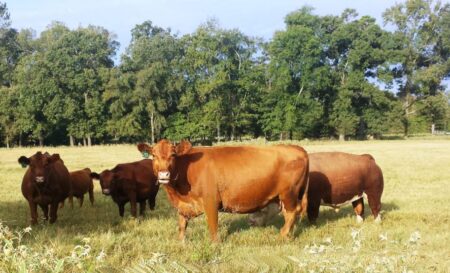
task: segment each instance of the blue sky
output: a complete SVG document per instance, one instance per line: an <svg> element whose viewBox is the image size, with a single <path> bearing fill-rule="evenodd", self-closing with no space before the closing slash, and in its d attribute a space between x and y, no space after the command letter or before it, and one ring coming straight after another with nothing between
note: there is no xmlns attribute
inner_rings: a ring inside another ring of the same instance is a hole
<svg viewBox="0 0 450 273"><path fill-rule="evenodd" d="M350 7L356 9L360 15L370 15L376 18L378 22L382 24L381 14L387 8L400 1L384 0L312 0L306 1L292 0L157 0L19 0L5 1L11 14L12 26L18 29L31 28L38 34L43 30L53 21L63 21L70 29L91 24L102 26L116 34L120 45L119 55L125 49L131 38L130 31L135 25L149 19L155 24L165 28L170 27L173 31L183 34L192 32L202 23L211 18L216 18L223 28L238 28L248 35L262 37L267 40L271 38L274 32L284 28L284 19L285 15L305 5L313 6L316 13L321 15L332 14L340 14L345 8Z"/></svg>

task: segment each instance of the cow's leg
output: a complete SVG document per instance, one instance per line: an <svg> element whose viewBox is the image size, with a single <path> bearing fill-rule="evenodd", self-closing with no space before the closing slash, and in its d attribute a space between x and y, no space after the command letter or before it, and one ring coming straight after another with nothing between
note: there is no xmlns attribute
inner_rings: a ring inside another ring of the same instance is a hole
<svg viewBox="0 0 450 273"><path fill-rule="evenodd" d="M205 201L204 208L206 216L208 227L212 241L217 242L219 241L218 234L217 236L218 226L218 207L215 198L207 198Z"/></svg>
<svg viewBox="0 0 450 273"><path fill-rule="evenodd" d="M146 205L146 201L145 200L139 203L140 205L140 216L144 216L145 214Z"/></svg>
<svg viewBox="0 0 450 273"><path fill-rule="evenodd" d="M44 214L43 217L46 222L48 219L48 205L44 205L40 204L39 206L40 206Z"/></svg>
<svg viewBox="0 0 450 273"><path fill-rule="evenodd" d="M179 236L178 236L180 240L184 241L185 239L185 234L188 223L188 218L187 218L181 214L178 215L179 232Z"/></svg>
<svg viewBox="0 0 450 273"><path fill-rule="evenodd" d="M370 192L366 192L367 198L368 198L368 202L375 220L375 222L380 223L381 221L381 215L379 214L381 209L381 193Z"/></svg>
<svg viewBox="0 0 450 273"><path fill-rule="evenodd" d="M354 209L354 211L356 215L357 223L362 223L364 219L364 199L362 198L359 199L352 202L352 205Z"/></svg>
<svg viewBox="0 0 450 273"><path fill-rule="evenodd" d="M131 211L131 215L136 218L137 216L137 208L136 193L134 192L130 193L128 195L130 201Z"/></svg>
<svg viewBox="0 0 450 273"><path fill-rule="evenodd" d="M84 195L80 195L82 196L79 198L78 197L79 203L79 207L81 208L83 204L84 200Z"/></svg>
<svg viewBox="0 0 450 273"><path fill-rule="evenodd" d="M93 188L93 184L91 184L89 190L89 198L91 205L94 205L94 195Z"/></svg>
<svg viewBox="0 0 450 273"><path fill-rule="evenodd" d="M155 193L151 194L148 200L148 202L150 210L154 210L155 206L155 202L157 193L156 191Z"/></svg>
<svg viewBox="0 0 450 273"><path fill-rule="evenodd" d="M64 200L59 203L59 207L60 209L64 208L65 204L65 200Z"/></svg>
<svg viewBox="0 0 450 273"><path fill-rule="evenodd" d="M287 237L292 228L295 223L299 210L297 209L298 205L298 201L296 196L297 195L292 192L288 192L281 195L280 199L282 203L282 210L285 221L285 223L283 227L282 228L280 233L282 237Z"/></svg>
<svg viewBox="0 0 450 273"><path fill-rule="evenodd" d="M29 201L30 212L31 216L31 225L36 225L38 223L37 219L38 215L37 210L37 204L35 202L31 201Z"/></svg>
<svg viewBox="0 0 450 273"><path fill-rule="evenodd" d="M310 198L309 202L308 200L307 211L308 219L310 223L315 224L319 214L320 206L320 198Z"/></svg>
<svg viewBox="0 0 450 273"><path fill-rule="evenodd" d="M58 202L52 202L50 205L50 221L49 221L51 224L55 222L57 220L57 216Z"/></svg>
<svg viewBox="0 0 450 273"><path fill-rule="evenodd" d="M125 204L123 201L122 203L118 203L119 213L119 214L122 218L124 215L124 208Z"/></svg>

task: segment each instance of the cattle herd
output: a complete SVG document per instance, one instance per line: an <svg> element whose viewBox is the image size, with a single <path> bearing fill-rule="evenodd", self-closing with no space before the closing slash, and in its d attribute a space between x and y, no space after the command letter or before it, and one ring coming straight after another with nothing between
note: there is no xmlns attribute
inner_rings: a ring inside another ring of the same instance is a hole
<svg viewBox="0 0 450 273"><path fill-rule="evenodd" d="M162 140L153 146L142 143L136 146L146 159L130 163L119 164L110 170L105 170L100 173L91 172L89 168L73 172L69 172L59 154L37 153L30 157L21 156L17 161L24 167L28 167L23 178L22 193L29 204L32 224L38 224L37 205L41 208L45 219L52 223L56 221L58 208L64 205L66 198L73 208L73 197L78 198L82 207L85 192L89 194L90 203L94 204L93 179L99 180L103 194L110 195L118 207L120 216L124 216L124 205L130 203L132 216L137 217L137 206L139 202L139 214L144 215L147 201L151 211L155 206L155 200L160 185L164 185L170 203L178 210L179 238L183 240L189 219L205 214L212 241L218 241L218 212L245 213L253 213L249 220L251 224L261 225L281 211L284 218L284 225L281 230L282 237L288 236L298 217L307 215L309 220L314 223L318 216L320 205L326 205L336 208L351 201L359 223L364 217L364 196L366 196L371 210L376 222L380 222L381 196L383 189L383 173L371 155L356 155L336 152L322 153L308 153L301 147L294 145L278 145L261 147L245 146L193 147L189 141L182 141L176 145L167 140Z"/></svg>

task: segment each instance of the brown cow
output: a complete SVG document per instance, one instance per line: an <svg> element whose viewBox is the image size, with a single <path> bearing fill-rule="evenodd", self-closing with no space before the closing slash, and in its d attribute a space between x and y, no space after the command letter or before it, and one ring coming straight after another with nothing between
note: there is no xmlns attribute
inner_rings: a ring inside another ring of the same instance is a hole
<svg viewBox="0 0 450 273"><path fill-rule="evenodd" d="M308 175L308 156L302 147L291 145L283 145L263 147L246 146L242 147L198 147L192 148L191 142L183 141L176 146L172 144L167 140L161 140L155 146L151 147L146 144L138 144L138 150L142 153L148 153L153 155L153 168L158 177L158 182L165 185L165 189L172 205L178 209L179 217L179 238L184 239L188 220L205 212L209 231L213 241L217 241L218 217L218 211L242 213L249 213L259 210L271 202L282 201L285 223L280 233L284 237L288 235L295 222L298 213L302 211L302 207L306 208L307 199L305 194L301 202L297 201L301 187L307 187Z"/></svg>
<svg viewBox="0 0 450 273"><path fill-rule="evenodd" d="M308 193L308 217L311 222L315 222L318 216L320 205L330 206L336 209L345 204L351 202L357 217L357 222L362 222L364 215L364 208L363 195L366 194L371 210L376 222L381 222L381 217L379 213L381 208L381 197L384 185L383 175L381 170L371 155L358 155L336 152L309 153L310 163L310 181ZM273 206L255 214L250 217L251 224L261 225L276 213L277 208Z"/></svg>
<svg viewBox="0 0 450 273"><path fill-rule="evenodd" d="M95 173L91 173L91 177L99 180L101 185L103 194L112 196L113 201L118 205L120 217L124 217L124 207L127 202L130 202L131 208L131 213L133 217L137 216L136 207L138 202L140 205L140 215L144 215L147 199L149 204L150 209L153 210L155 206L155 201L159 186L156 182L156 177L153 172L152 160L148 159L145 159L140 161L129 163L119 164L111 170L104 170L99 174Z"/></svg>
<svg viewBox="0 0 450 273"><path fill-rule="evenodd" d="M70 173L72 188L72 195L78 199L79 201L79 206L82 207L84 199L84 194L88 192L89 194L89 199L92 206L94 203L94 197L93 188L94 190L93 182L91 176L91 171L88 167L84 169L71 172Z"/></svg>
<svg viewBox="0 0 450 273"><path fill-rule="evenodd" d="M50 208L50 223L54 223L57 218L57 214L58 204L66 199L71 193L70 175L62 160L58 154L54 154L50 156L45 155L40 152L38 152L30 157L21 156L17 161L24 167L28 166L22 181L22 191L23 195L27 200L29 204L31 215L31 224L37 224L37 205L39 205L43 211L45 220L48 220L49 212L49 206Z"/></svg>

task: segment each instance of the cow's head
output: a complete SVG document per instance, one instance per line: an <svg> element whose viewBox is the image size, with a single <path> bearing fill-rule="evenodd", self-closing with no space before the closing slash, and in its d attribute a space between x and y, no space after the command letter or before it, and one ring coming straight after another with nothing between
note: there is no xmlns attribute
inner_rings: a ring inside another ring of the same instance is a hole
<svg viewBox="0 0 450 273"><path fill-rule="evenodd" d="M90 173L90 176L91 178L99 180L101 188L102 188L102 193L106 195L110 195L111 193L111 187L114 175L114 173L110 170L104 170L99 174L95 172Z"/></svg>
<svg viewBox="0 0 450 273"><path fill-rule="evenodd" d="M51 164L59 160L61 160L59 154L55 154L51 155L47 153L43 154L41 152L37 152L37 153L30 157L21 156L18 160L19 164L21 164L24 168L28 166L30 170L32 178L32 181L38 184L42 184L47 181L48 178L49 168Z"/></svg>
<svg viewBox="0 0 450 273"><path fill-rule="evenodd" d="M138 150L142 153L144 157L147 155L152 155L153 159L153 169L155 174L157 174L157 181L162 184L166 184L170 182L171 178L174 178L170 175L174 173L175 167L176 157L186 154L192 148L192 144L188 141L182 141L177 145L172 144L170 141L163 139L156 144L152 147L146 144L142 143L138 144Z"/></svg>

